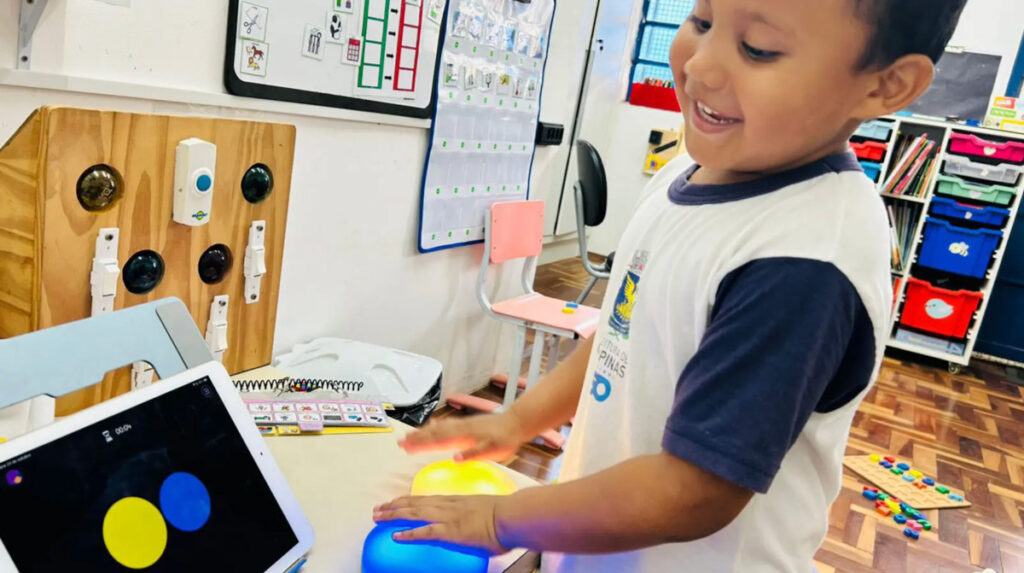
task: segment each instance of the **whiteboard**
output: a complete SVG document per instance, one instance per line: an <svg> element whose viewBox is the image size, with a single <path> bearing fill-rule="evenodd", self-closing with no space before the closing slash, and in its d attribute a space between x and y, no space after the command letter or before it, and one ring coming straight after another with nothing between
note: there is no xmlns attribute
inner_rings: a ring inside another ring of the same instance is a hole
<svg viewBox="0 0 1024 573"><path fill-rule="evenodd" d="M230 0L225 71L225 85L230 93L244 96L351 109L420 118L430 118L434 100L439 40L447 0Z"/></svg>

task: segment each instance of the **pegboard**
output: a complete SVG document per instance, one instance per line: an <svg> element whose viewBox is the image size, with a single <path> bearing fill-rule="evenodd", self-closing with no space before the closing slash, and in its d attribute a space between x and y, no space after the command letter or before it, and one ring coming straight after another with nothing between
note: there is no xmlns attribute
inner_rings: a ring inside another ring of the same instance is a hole
<svg viewBox="0 0 1024 573"><path fill-rule="evenodd" d="M113 310L169 297L181 298L202 333L206 329L215 295L228 295L226 367L232 374L268 364L271 359L295 140L295 126L259 122L140 114L53 107L36 110L0 151L0 293L0 337L10 337L90 317L93 311L90 276L101 229L118 228L119 238L116 254L118 270ZM177 145L192 137L213 143L218 147L210 218L204 226L190 227L172 221ZM119 176L119 195L104 211L88 211L79 200L79 180L95 166L106 166ZM130 367L110 374L100 383L57 401L57 415L65 415L127 391L131 388ZM250 228L255 221L265 221L264 241L266 269L256 302L247 305L243 269ZM163 259L164 275L152 290L141 295L127 292L124 267L133 254L152 249ZM232 259L219 283L209 285L200 278L199 258L214 245L226 246ZM252 204L242 194L242 177L259 163L273 174L273 188L263 200Z"/></svg>
<svg viewBox="0 0 1024 573"><path fill-rule="evenodd" d="M970 503L966 501L960 502L949 499L949 494L940 494L934 487L930 486L925 489L919 489L910 482L904 481L902 476L893 474L890 470L871 460L869 456L845 456L843 462L845 466L872 483L880 489L906 503L917 510L959 508L970 507ZM946 486L950 488L950 493L964 497L964 491ZM944 485L936 481L936 486Z"/></svg>

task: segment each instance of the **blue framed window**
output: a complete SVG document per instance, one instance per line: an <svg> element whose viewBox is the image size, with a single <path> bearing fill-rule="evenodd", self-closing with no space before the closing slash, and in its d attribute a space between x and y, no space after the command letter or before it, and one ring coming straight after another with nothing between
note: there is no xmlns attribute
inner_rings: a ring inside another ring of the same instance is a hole
<svg viewBox="0 0 1024 573"><path fill-rule="evenodd" d="M643 12L638 31L632 62L630 77L630 87L635 83L643 83L647 80L660 80L671 81L673 77L669 65L669 54L672 42L679 28L686 20L694 8L696 0L644 0Z"/></svg>

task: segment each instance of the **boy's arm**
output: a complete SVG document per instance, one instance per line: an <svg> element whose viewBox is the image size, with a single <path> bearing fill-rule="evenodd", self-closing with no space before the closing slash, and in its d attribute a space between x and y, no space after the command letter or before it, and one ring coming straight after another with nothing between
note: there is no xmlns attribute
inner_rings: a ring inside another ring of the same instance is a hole
<svg viewBox="0 0 1024 573"><path fill-rule="evenodd" d="M707 536L726 526L748 503L753 492L767 493L787 454L814 413L826 415L849 404L864 392L875 369L877 348L872 320L852 283L832 264L802 259L770 259L751 263L723 279L702 344L680 375L662 439L662 453L631 459L588 477L558 485L525 490L507 498L404 498L376 509L376 520L409 519L431 522L427 526L395 537L401 540L443 540L497 552L519 545L542 550L586 553L620 551ZM832 435L839 452L845 435ZM808 471L832 470L809 465ZM600 449L587 453L600 459Z"/></svg>
<svg viewBox="0 0 1024 573"><path fill-rule="evenodd" d="M511 456L522 442L530 439L544 430L561 426L574 415L580 396L593 343L592 338L582 342L577 349L534 387L517 400L508 412L492 416L477 416L431 423L421 430L409 434L399 443L407 452L412 453L444 449L459 449L456 459L463 460L487 457L501 460Z"/></svg>
<svg viewBox="0 0 1024 573"><path fill-rule="evenodd" d="M661 544L691 541L705 537L728 525L742 510L753 496L753 492L718 477L672 455L664 453L634 458L592 476L552 487L527 489L498 501L495 510L496 535L502 546L585 554L629 551Z"/></svg>
<svg viewBox="0 0 1024 573"><path fill-rule="evenodd" d="M397 540L407 542L439 540L484 549L495 555L515 547L535 550L593 554L628 551L666 543L691 541L710 535L729 524L742 510L752 497L753 491L734 484L667 453L634 458L597 474L563 484L526 489L510 496L430 497L404 497L375 508L375 521L409 520L430 523L424 527L395 534Z"/></svg>
<svg viewBox="0 0 1024 573"><path fill-rule="evenodd" d="M594 336L580 343L577 349L534 387L515 402L508 412L519 421L528 439L549 428L556 428L567 422L575 414L582 390L592 348Z"/></svg>

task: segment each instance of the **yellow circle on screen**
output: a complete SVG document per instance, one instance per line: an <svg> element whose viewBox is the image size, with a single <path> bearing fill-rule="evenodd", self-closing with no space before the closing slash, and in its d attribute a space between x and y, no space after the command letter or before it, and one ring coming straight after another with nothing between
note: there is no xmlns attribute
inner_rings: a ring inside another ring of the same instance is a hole
<svg viewBox="0 0 1024 573"><path fill-rule="evenodd" d="M515 492L517 487L514 481L500 468L489 463L476 461L460 463L449 460L428 465L415 476L412 487L412 495L421 496L444 495L507 495Z"/></svg>
<svg viewBox="0 0 1024 573"><path fill-rule="evenodd" d="M137 497L126 497L114 503L108 510L104 518L102 529L104 543L111 556L122 566L132 569L143 569L151 566L158 561L166 549L168 532L164 519L158 508L148 501Z"/></svg>

